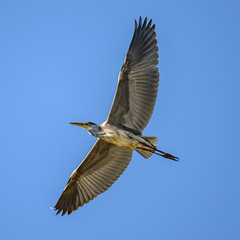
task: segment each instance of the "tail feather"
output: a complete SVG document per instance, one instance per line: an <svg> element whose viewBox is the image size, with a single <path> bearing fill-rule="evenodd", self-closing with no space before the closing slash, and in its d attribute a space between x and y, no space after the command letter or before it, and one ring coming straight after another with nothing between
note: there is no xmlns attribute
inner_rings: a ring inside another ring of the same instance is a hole
<svg viewBox="0 0 240 240"><path fill-rule="evenodd" d="M141 149L137 149L135 150L145 158L147 158L151 157L154 152L154 150L150 148L147 148L147 150ZM142 138L146 140L153 145L154 148L158 147L157 146L157 137L148 137L142 136Z"/></svg>
<svg viewBox="0 0 240 240"><path fill-rule="evenodd" d="M143 136L141 137L151 143L154 147L155 148L157 148L157 137L153 136L154 137L149 137Z"/></svg>
<svg viewBox="0 0 240 240"><path fill-rule="evenodd" d="M152 150L147 151L149 150L147 150L137 149L135 150L145 158L147 159L152 156L153 152Z"/></svg>

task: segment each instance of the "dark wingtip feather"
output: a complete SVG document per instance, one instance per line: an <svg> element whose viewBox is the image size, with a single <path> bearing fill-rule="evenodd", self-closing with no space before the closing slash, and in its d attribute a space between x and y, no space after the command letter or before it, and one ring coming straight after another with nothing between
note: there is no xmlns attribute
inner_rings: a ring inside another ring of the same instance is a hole
<svg viewBox="0 0 240 240"><path fill-rule="evenodd" d="M137 29L137 21L135 19L135 32Z"/></svg>
<svg viewBox="0 0 240 240"><path fill-rule="evenodd" d="M143 26L142 25L142 19L140 15L139 22L139 27Z"/></svg>
<svg viewBox="0 0 240 240"><path fill-rule="evenodd" d="M65 213L68 211L65 209L63 210L62 211L62 216L66 214Z"/></svg>
<svg viewBox="0 0 240 240"><path fill-rule="evenodd" d="M69 210L68 213L69 216L71 214L73 210Z"/></svg>
<svg viewBox="0 0 240 240"><path fill-rule="evenodd" d="M152 23L152 19L150 19L149 24L148 22L147 29L149 29L150 28Z"/></svg>
<svg viewBox="0 0 240 240"><path fill-rule="evenodd" d="M147 16L144 20L144 22L142 28L145 28L146 26L147 20Z"/></svg>
<svg viewBox="0 0 240 240"><path fill-rule="evenodd" d="M54 208L56 209L54 210L58 210L56 214L57 216L61 211L61 209Z"/></svg>
<svg viewBox="0 0 240 240"><path fill-rule="evenodd" d="M151 28L152 31L156 30L155 29L155 24L153 24L153 26Z"/></svg>

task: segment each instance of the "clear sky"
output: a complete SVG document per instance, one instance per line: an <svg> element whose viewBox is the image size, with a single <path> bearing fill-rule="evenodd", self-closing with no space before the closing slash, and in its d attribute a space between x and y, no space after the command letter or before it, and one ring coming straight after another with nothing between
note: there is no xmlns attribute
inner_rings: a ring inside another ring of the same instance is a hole
<svg viewBox="0 0 240 240"><path fill-rule="evenodd" d="M0 239L154 239L175 240L240 239L240 159L239 155L240 145L240 5L239 1L176 1L138 1L2 1L0 3L0 100L1 108L0 129L1 133L0 144L0 180L1 188L0 207ZM180 157L181 161L177 163L157 156L146 159L135 152L129 166L124 173L110 189L70 215L58 216L49 208L55 205L73 170L79 165L96 140L82 129L67 123L77 121L91 121L99 124L106 119L115 91L118 76L133 34L134 22L139 16L152 18L155 23L159 50L159 65L160 79L159 92L153 116L143 134L149 136L158 136L158 148Z"/></svg>

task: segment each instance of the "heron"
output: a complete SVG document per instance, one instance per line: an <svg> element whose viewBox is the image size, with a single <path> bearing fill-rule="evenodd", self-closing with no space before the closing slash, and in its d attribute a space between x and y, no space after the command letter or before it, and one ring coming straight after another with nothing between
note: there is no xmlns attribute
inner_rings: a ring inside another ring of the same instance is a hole
<svg viewBox="0 0 240 240"><path fill-rule="evenodd" d="M144 158L149 158L152 154L156 154L171 160L178 161L178 158L170 154L157 149L157 137L152 137L142 136L142 132L148 123L152 115L157 95L159 82L158 61L158 50L155 29L155 24L152 25L152 19L148 22L146 17L142 23L142 20L140 16L138 23L135 19L135 28L132 40L122 67L118 77L118 84L114 99L108 116L106 121L99 125L92 122L85 122L79 123L77 122L69 123L85 129L93 136L98 138L95 144L80 165L73 172L63 192L54 208L58 215L62 210L62 216L67 212L70 214L77 209L107 190L120 176L129 164L134 150L141 154Z"/></svg>

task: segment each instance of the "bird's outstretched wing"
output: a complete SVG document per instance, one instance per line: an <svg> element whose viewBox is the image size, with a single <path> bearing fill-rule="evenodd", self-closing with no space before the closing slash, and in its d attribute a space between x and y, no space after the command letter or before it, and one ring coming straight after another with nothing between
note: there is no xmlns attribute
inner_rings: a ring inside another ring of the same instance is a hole
<svg viewBox="0 0 240 240"><path fill-rule="evenodd" d="M72 174L62 194L54 208L58 210L57 214L61 212L63 216L67 211L69 215L73 210L77 210L81 206L93 199L98 195L102 193L108 189L119 177L126 168L131 160L132 152L130 149L123 147L119 147L117 146L99 139L95 144L86 157L76 170Z"/></svg>
<svg viewBox="0 0 240 240"><path fill-rule="evenodd" d="M118 78L118 84L115 96L107 121L109 123L114 123L123 125L141 132L146 126L152 114L157 96L159 77L158 69L156 66L158 63L158 50L155 30L155 25L151 26L152 20L147 24L147 19L146 17L143 23L140 16L139 26L135 20L135 29L132 41L129 48L128 52Z"/></svg>

